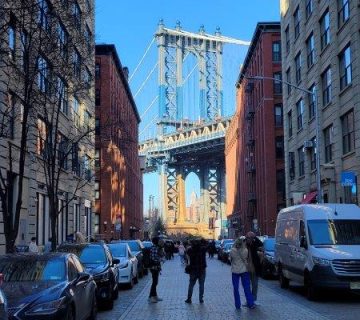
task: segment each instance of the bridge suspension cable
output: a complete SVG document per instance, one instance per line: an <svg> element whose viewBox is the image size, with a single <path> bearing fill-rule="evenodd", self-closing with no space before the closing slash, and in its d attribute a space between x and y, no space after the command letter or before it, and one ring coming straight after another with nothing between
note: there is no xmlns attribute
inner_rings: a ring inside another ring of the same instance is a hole
<svg viewBox="0 0 360 320"><path fill-rule="evenodd" d="M133 77L134 76L141 65L147 54L153 44L155 40L155 37L153 37L150 43L145 51L145 52L143 56L140 60L138 64L129 78L129 83L130 83Z"/></svg>
<svg viewBox="0 0 360 320"><path fill-rule="evenodd" d="M157 120L158 116L156 115L143 129L140 133L139 136L140 136L145 132L147 128L151 125Z"/></svg>
<svg viewBox="0 0 360 320"><path fill-rule="evenodd" d="M150 104L141 115L140 118L142 119L148 111L149 111L152 106L156 101L158 99L159 95L157 95L152 101Z"/></svg>
<svg viewBox="0 0 360 320"><path fill-rule="evenodd" d="M151 76L152 74L155 70L158 65L158 62L156 62L156 63L144 81L141 85L139 89L137 91L134 96L135 99L137 96L141 91Z"/></svg>

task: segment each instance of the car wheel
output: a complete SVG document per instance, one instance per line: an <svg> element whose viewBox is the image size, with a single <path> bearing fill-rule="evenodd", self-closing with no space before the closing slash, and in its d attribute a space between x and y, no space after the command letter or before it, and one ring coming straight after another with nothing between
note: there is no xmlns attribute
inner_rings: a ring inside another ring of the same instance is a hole
<svg viewBox="0 0 360 320"><path fill-rule="evenodd" d="M311 280L309 276L310 275L305 275L304 279L304 283L306 290L306 295L308 300L311 301L315 301L319 298L318 289L313 285Z"/></svg>
<svg viewBox="0 0 360 320"><path fill-rule="evenodd" d="M114 305L114 301L115 300L111 299L105 302L104 303L104 307L108 310L112 310Z"/></svg>
<svg viewBox="0 0 360 320"><path fill-rule="evenodd" d="M142 268L138 270L138 277L141 278L143 277L143 269Z"/></svg>
<svg viewBox="0 0 360 320"><path fill-rule="evenodd" d="M65 320L75 320L74 311L74 310L73 306L70 305L67 311L66 315Z"/></svg>
<svg viewBox="0 0 360 320"><path fill-rule="evenodd" d="M91 313L89 317L89 320L96 320L97 314L97 301L95 296L94 294L93 303L92 301L92 306L91 306L92 308Z"/></svg>
<svg viewBox="0 0 360 320"><path fill-rule="evenodd" d="M282 270L281 266L279 266L279 279L280 287L284 289L290 288L289 287L289 279L286 278L283 273Z"/></svg>

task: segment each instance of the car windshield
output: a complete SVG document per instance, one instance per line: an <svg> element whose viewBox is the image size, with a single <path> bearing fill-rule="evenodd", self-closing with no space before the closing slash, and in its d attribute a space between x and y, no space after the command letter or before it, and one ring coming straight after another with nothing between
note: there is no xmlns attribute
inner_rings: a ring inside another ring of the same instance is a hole
<svg viewBox="0 0 360 320"><path fill-rule="evenodd" d="M309 240L312 245L360 245L360 220L309 220L308 222Z"/></svg>
<svg viewBox="0 0 360 320"><path fill-rule="evenodd" d="M106 262L106 258L104 249L100 246L86 246L88 247L84 247L79 256L81 262L86 265L87 264L105 264Z"/></svg>
<svg viewBox="0 0 360 320"><path fill-rule="evenodd" d="M264 250L267 251L274 251L275 245L275 239L273 238L269 239L268 237L264 242Z"/></svg>
<svg viewBox="0 0 360 320"><path fill-rule="evenodd" d="M144 241L146 242L143 242L144 247L147 248L151 248L152 246L152 242Z"/></svg>
<svg viewBox="0 0 360 320"><path fill-rule="evenodd" d="M117 244L108 244L108 246L111 252L114 257L125 257L126 255L126 248L127 248L126 244L123 244L119 243Z"/></svg>
<svg viewBox="0 0 360 320"><path fill-rule="evenodd" d="M233 244L234 243L227 243L226 245L225 243L224 249L226 250L230 250L232 248Z"/></svg>
<svg viewBox="0 0 360 320"><path fill-rule="evenodd" d="M16 259L0 260L0 271L4 276L4 281L8 282L37 281L65 281L65 261L63 257L55 258L48 260L39 260L34 257L29 257L29 259Z"/></svg>
<svg viewBox="0 0 360 320"><path fill-rule="evenodd" d="M141 249L139 245L136 241L130 241L132 242L127 242L127 243L129 246L132 252L133 251L141 251Z"/></svg>

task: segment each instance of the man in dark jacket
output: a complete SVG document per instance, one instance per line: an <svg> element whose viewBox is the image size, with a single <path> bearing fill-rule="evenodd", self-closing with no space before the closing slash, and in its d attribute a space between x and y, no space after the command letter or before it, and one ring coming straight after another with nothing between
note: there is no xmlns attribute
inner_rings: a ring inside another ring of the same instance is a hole
<svg viewBox="0 0 360 320"><path fill-rule="evenodd" d="M263 250L263 244L260 239L256 236L254 232L248 232L246 236L247 244L252 264L254 268L251 270L250 274L250 278L253 298L255 303L257 299L258 285L258 277L260 276L261 272L261 263L259 255Z"/></svg>
<svg viewBox="0 0 360 320"><path fill-rule="evenodd" d="M158 238L160 237L155 237L152 239L153 245L150 250L150 265L151 265L150 269L152 276L152 283L150 292L149 297L149 302L155 303L159 301L162 301L162 299L158 297L156 288L157 288L159 276L161 269L161 263L163 256L163 251L162 249L163 245L163 241Z"/></svg>
<svg viewBox="0 0 360 320"><path fill-rule="evenodd" d="M184 302L191 304L192 302L192 298L193 288L197 280L199 281L199 302L202 303L204 302L203 298L204 294L204 286L206 274L206 257L207 245L204 240L192 240L191 245L187 250L186 253L188 257L189 261L189 269L190 273L189 274L190 278L189 281L188 294L187 298Z"/></svg>

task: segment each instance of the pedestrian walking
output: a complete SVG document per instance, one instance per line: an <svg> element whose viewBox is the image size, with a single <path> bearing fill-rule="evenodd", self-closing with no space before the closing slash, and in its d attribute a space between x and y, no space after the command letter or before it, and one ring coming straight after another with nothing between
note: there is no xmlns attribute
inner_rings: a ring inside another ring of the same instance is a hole
<svg viewBox="0 0 360 320"><path fill-rule="evenodd" d="M211 258L213 258L216 251L215 241L213 239L209 244L208 250L209 254L209 258L213 259Z"/></svg>
<svg viewBox="0 0 360 320"><path fill-rule="evenodd" d="M85 237L82 233L78 231L78 232L75 233L75 242L78 244L86 243L86 241Z"/></svg>
<svg viewBox="0 0 360 320"><path fill-rule="evenodd" d="M263 244L260 239L256 236L254 232L248 232L246 236L246 241L249 252L249 256L250 274L251 289L255 304L257 304L258 284L258 279L261 273L261 263L259 254L263 253Z"/></svg>
<svg viewBox="0 0 360 320"><path fill-rule="evenodd" d="M241 304L239 290L239 286L240 278L242 284L246 299L248 307L252 309L255 307L254 300L250 287L249 263L248 259L249 255L249 252L246 246L246 237L240 237L235 241L233 246L230 252L230 256L232 277L233 291L236 309L241 309Z"/></svg>
<svg viewBox="0 0 360 320"><path fill-rule="evenodd" d="M161 269L161 263L163 256L163 241L158 238L160 237L157 236L152 238L152 242L153 244L150 250L150 269L152 276L152 283L150 292L149 297L149 302L153 303L157 303L158 301L162 301L162 299L158 297L157 292L157 288L159 276Z"/></svg>
<svg viewBox="0 0 360 320"><path fill-rule="evenodd" d="M189 282L187 300L186 298L185 303L192 304L192 299L193 287L198 279L199 285L199 302L204 304L204 286L206 274L206 253L207 249L206 242L203 240L195 239L197 240L192 240L191 245L187 250L187 254L189 261Z"/></svg>
<svg viewBox="0 0 360 320"><path fill-rule="evenodd" d="M29 252L35 253L37 254L39 253L39 249L36 243L36 239L37 241L36 237L32 237L30 242L29 245Z"/></svg>
<svg viewBox="0 0 360 320"><path fill-rule="evenodd" d="M182 242L181 242L178 247L178 253L180 257L180 261L183 266L185 263L185 248Z"/></svg>

